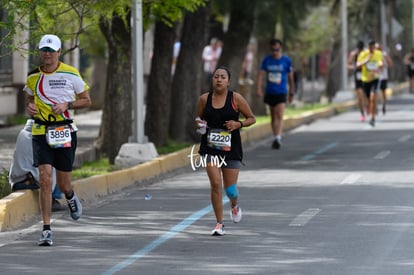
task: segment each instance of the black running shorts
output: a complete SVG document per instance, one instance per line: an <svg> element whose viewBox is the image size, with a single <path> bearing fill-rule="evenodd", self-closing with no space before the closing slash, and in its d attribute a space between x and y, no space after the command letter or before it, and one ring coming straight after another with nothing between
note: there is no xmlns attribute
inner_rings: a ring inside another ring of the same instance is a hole
<svg viewBox="0 0 414 275"><path fill-rule="evenodd" d="M75 131L70 134L72 139L70 148L51 148L47 143L45 135L33 135L32 138L33 151L34 165L36 167L43 164L49 164L53 166L58 170L68 172L72 171L73 167L73 163L75 158L75 153L77 145L77 135Z"/></svg>
<svg viewBox="0 0 414 275"><path fill-rule="evenodd" d="M264 103L265 103L272 107L276 106L277 104L286 103L287 101L287 94L265 94L264 99Z"/></svg>

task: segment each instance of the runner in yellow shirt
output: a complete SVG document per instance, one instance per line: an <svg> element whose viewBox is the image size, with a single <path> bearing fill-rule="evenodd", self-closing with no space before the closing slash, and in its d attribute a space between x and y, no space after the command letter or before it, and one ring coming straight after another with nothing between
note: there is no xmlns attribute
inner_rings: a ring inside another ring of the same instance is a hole
<svg viewBox="0 0 414 275"><path fill-rule="evenodd" d="M383 64L383 57L382 52L376 49L376 41L370 40L368 49L367 49L360 53L357 60L357 68L362 68L362 75L361 79L363 83L364 92L368 100L369 104L369 111L371 118L369 123L373 126L375 126L376 104L377 101L376 94L378 90L379 78Z"/></svg>
<svg viewBox="0 0 414 275"><path fill-rule="evenodd" d="M38 168L40 190L39 195L41 215L43 222L43 229L41 237L38 243L39 246L49 246L53 245L51 226L52 184L53 180L51 168L55 167L57 180L60 189L65 195L72 219L77 220L82 214L82 206L80 201L73 189L71 182L71 173L77 145L77 128L74 122L73 109L88 108L91 104L89 92L89 87L75 68L59 61L59 57L62 51L60 38L52 34L45 34L39 42L39 54L42 61L41 65L29 73L26 84L23 90L27 93L27 102L26 111L34 120L32 131L33 165Z"/></svg>

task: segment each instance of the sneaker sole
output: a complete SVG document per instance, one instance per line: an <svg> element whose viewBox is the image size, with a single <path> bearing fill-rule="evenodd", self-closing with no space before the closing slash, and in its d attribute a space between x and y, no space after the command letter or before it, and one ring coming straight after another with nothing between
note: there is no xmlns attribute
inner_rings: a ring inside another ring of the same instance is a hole
<svg viewBox="0 0 414 275"><path fill-rule="evenodd" d="M279 148L280 150L280 143L279 143L275 141L272 143L272 149L278 150Z"/></svg>
<svg viewBox="0 0 414 275"><path fill-rule="evenodd" d="M74 220L78 220L81 216L74 215L73 216L71 212L71 218Z"/></svg>
<svg viewBox="0 0 414 275"><path fill-rule="evenodd" d="M225 232L220 233L217 231L215 231L210 235L215 236L221 236L225 235Z"/></svg>
<svg viewBox="0 0 414 275"><path fill-rule="evenodd" d="M233 218L233 216L231 210L230 211L230 217L234 224L235 223L239 223L242 219L242 212L241 208L239 208L240 216L240 217L238 220L237 218Z"/></svg>
<svg viewBox="0 0 414 275"><path fill-rule="evenodd" d="M39 241L38 244L38 246L51 246L53 245L53 241L51 240L42 240L44 241Z"/></svg>

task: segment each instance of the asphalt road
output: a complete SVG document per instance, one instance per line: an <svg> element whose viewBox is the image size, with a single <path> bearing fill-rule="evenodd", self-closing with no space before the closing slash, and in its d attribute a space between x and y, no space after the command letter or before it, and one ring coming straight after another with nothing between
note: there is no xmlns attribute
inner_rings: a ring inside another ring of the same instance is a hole
<svg viewBox="0 0 414 275"><path fill-rule="evenodd" d="M0 274L198 274L340 274L359 275L414 274L414 153L414 96L402 95L391 100L386 115L379 114L375 128L360 122L358 113L354 111L305 125L286 134L280 151L270 150L271 139L261 141L245 150L245 164L239 178L241 205L244 213L242 223L234 224L229 220L229 204L225 205L225 223L227 235L215 238L209 234L215 223L214 216L209 205L209 188L206 174L201 168L193 171L191 167L157 181L144 188L131 188L122 194L102 199L101 205L84 209L84 216L77 222L72 221L68 214L55 214L52 226L55 235L53 247L37 247L36 242L40 235L40 223L18 231L0 233ZM152 194L152 200L144 200L145 194Z"/></svg>

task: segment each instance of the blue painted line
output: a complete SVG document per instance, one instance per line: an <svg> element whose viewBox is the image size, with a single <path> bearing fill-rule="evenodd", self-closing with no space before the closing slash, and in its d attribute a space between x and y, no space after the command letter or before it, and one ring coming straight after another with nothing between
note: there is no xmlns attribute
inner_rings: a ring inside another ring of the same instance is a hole
<svg viewBox="0 0 414 275"><path fill-rule="evenodd" d="M320 148L312 153L304 156L304 157L300 158L303 160L310 160L327 151L337 146L338 143L337 142L333 142L329 144Z"/></svg>
<svg viewBox="0 0 414 275"><path fill-rule="evenodd" d="M192 214L186 218L178 224L172 227L169 231L158 238L143 248L137 251L133 254L123 261L117 264L105 272L101 273L103 275L108 275L113 274L127 267L145 256L158 247L172 238L179 233L183 231L188 227L201 218L213 210L212 206L210 205ZM223 199L223 205L229 202L229 198L225 197Z"/></svg>

